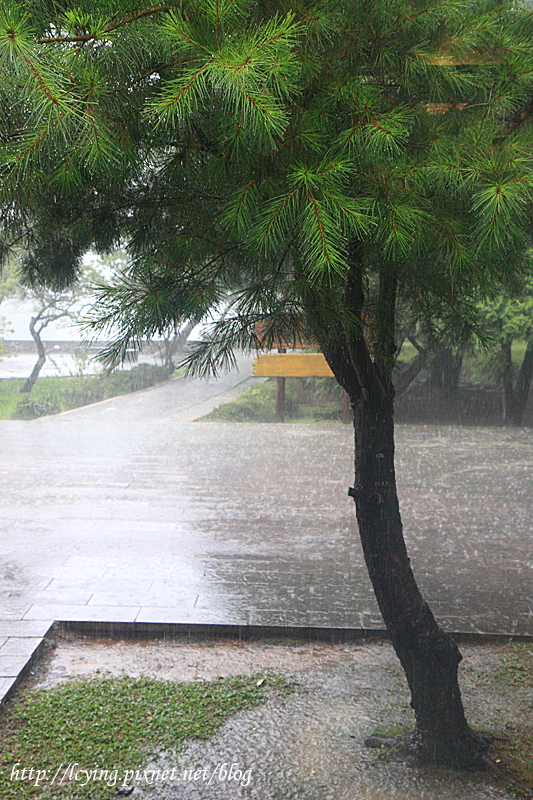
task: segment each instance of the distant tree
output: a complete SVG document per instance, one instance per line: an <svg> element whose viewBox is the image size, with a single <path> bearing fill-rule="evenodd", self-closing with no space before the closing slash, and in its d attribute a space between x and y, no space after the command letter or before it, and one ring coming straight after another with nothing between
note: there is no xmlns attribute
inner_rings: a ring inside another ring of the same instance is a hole
<svg viewBox="0 0 533 800"><path fill-rule="evenodd" d="M16 269L12 259L8 261L0 275L0 304L7 298L13 296L17 289L17 282ZM0 316L0 356L4 356L9 352L4 343L4 338L6 333L11 331L9 320L5 316Z"/></svg>
<svg viewBox="0 0 533 800"><path fill-rule="evenodd" d="M0 303L2 303L5 299L14 295L17 289L18 283L15 262L11 259L4 267L0 276Z"/></svg>
<svg viewBox="0 0 533 800"><path fill-rule="evenodd" d="M462 348L455 348L446 343L441 343L433 347L432 357L430 361L428 383L432 391L441 396L449 400L458 396L459 382L464 356L464 352Z"/></svg>
<svg viewBox="0 0 533 800"><path fill-rule="evenodd" d="M502 418L508 423L515 426L522 425L524 412L528 401L533 373L533 276L525 275L518 281L491 299L487 299L479 304L480 313L493 336L497 351L492 350L492 372L502 387ZM513 362L512 347L515 341L525 342L525 352L517 371Z"/></svg>
<svg viewBox="0 0 533 800"><path fill-rule="evenodd" d="M172 328L169 332L164 333L161 338L157 341L159 358L163 367L170 373L175 370L177 361L183 359L184 348L188 337L194 327L193 323L186 323L185 326Z"/></svg>
<svg viewBox="0 0 533 800"><path fill-rule="evenodd" d="M399 397L405 392L426 366L428 354L428 348L425 343L421 344L417 338L413 335L409 334L400 337L397 345L395 370L393 374L393 379L395 394L395 398ZM403 345L405 341L409 341L416 351L416 356L410 360L405 364L400 362L399 358Z"/></svg>
<svg viewBox="0 0 533 800"><path fill-rule="evenodd" d="M32 390L47 359L47 352L41 336L43 331L50 323L67 318L72 321L81 321L89 303L94 300L96 282L99 276L94 267L84 267L77 282L70 287L62 290L55 290L36 285L29 287L19 284L17 288L18 298L33 306L35 312L30 318L29 329L36 348L38 357L31 373L20 389L20 393L28 393Z"/></svg>

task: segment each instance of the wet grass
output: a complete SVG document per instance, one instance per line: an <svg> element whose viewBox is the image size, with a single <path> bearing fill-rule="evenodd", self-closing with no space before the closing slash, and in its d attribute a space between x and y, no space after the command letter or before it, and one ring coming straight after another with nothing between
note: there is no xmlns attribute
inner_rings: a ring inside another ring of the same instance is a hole
<svg viewBox="0 0 533 800"><path fill-rule="evenodd" d="M286 378L285 420L289 422L305 423L331 421L338 421L342 420L343 404L343 391L333 378ZM276 379L270 379L263 383L249 388L233 401L220 405L209 414L203 417L200 421L249 422L261 422L270 423L275 421L276 395L277 388Z"/></svg>
<svg viewBox="0 0 533 800"><path fill-rule="evenodd" d="M92 376L43 377L38 379L30 394L21 394L20 390L24 383L24 379L0 379L0 419L33 419L40 416L57 413L147 388L168 379L168 372L161 367L142 364L131 369L108 374L104 373Z"/></svg>
<svg viewBox="0 0 533 800"><path fill-rule="evenodd" d="M7 707L1 719L0 736L0 797L4 800L42 796L57 798L88 798L102 800L115 796L128 770L146 769L150 759L167 750L176 751L185 740L211 738L227 719L239 711L260 705L271 693L283 694L290 691L290 685L282 679L257 675L250 677L233 677L207 682L180 684L149 679L105 678L67 682L49 689L25 690ZM32 779L27 771L33 768Z"/></svg>
<svg viewBox="0 0 533 800"><path fill-rule="evenodd" d="M505 696L512 692L521 696L523 705L523 713L520 719L516 718L506 723L503 730L499 727L492 730L495 737L491 755L496 767L502 772L501 779L518 797L533 798L533 723L532 719L533 701L533 645L511 644L506 648L499 665L494 672L494 685L505 701ZM510 783L505 779L510 779Z"/></svg>

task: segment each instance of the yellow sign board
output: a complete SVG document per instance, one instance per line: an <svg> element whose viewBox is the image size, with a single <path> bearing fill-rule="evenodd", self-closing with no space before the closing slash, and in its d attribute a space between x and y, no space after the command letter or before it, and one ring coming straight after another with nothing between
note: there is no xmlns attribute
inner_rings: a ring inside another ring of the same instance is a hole
<svg viewBox="0 0 533 800"><path fill-rule="evenodd" d="M332 371L321 353L302 353L292 354L267 354L259 356L254 363L254 377L333 377Z"/></svg>

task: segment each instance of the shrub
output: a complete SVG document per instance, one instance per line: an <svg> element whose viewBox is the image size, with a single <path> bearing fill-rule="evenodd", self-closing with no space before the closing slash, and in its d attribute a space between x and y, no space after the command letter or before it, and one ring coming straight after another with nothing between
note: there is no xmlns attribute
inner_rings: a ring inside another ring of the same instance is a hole
<svg viewBox="0 0 533 800"><path fill-rule="evenodd" d="M13 414L13 419L29 420L48 415L57 414L61 410L56 401L52 398L44 398L37 400L28 397L19 402Z"/></svg>
<svg viewBox="0 0 533 800"><path fill-rule="evenodd" d="M169 378L168 371L160 366L141 364L130 370L119 371L109 374L103 373L95 376L45 377L39 379L33 389L31 395L19 401L19 392L23 381L16 379L8 379L1 381L0 413L2 418L22 419L27 420L72 409L150 387Z"/></svg>

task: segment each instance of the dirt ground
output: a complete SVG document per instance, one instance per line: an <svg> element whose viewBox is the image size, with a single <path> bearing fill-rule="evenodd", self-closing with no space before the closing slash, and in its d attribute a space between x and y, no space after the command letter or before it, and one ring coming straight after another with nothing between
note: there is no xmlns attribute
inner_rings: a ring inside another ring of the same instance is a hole
<svg viewBox="0 0 533 800"><path fill-rule="evenodd" d="M386 762L363 743L374 732L394 734L414 723L406 683L390 643L379 641L332 645L299 641L240 642L232 640L193 640L185 639L132 641L95 639L69 634L58 634L30 677L29 685L49 687L66 680L109 675L147 676L170 681L206 680L232 674L276 673L296 682L296 691L286 697L269 699L265 705L236 715L208 742L191 741L180 753L163 753L148 767L155 770L173 766L189 780L134 781L133 798L212 800L219 798L259 800L456 800L509 800L517 794L508 781L483 774L459 774L449 770L424 769L396 761ZM533 726L533 645L462 644L461 685L465 707L471 726L492 732L509 742L520 741L516 758L532 762L533 754L529 748ZM528 796L528 789L522 785L521 797ZM228 770L233 763L233 777L228 778Z"/></svg>

